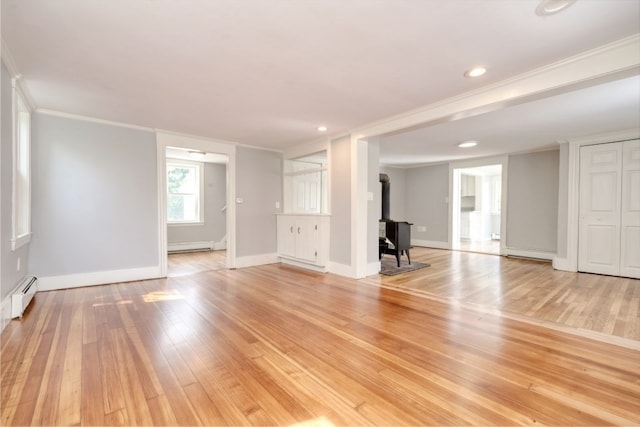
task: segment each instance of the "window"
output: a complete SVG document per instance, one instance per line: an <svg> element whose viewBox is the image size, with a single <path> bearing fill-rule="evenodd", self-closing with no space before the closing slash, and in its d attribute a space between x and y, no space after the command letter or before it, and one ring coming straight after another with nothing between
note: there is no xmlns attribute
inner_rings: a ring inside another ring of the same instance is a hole
<svg viewBox="0 0 640 427"><path fill-rule="evenodd" d="M167 189L168 193L167 202L167 215L168 223L178 224L183 223L198 223L202 222L203 215L202 211L203 199L203 182L202 163L172 160L167 163Z"/></svg>
<svg viewBox="0 0 640 427"><path fill-rule="evenodd" d="M289 213L327 213L327 171L326 152L316 154L299 159L285 160L285 172L284 176L285 186L285 211Z"/></svg>
<svg viewBox="0 0 640 427"><path fill-rule="evenodd" d="M30 156L30 111L17 84L17 79L12 79L12 92L13 104L12 108L13 118L13 175L12 198L12 229L11 248L15 250L30 241L31 231L31 189Z"/></svg>

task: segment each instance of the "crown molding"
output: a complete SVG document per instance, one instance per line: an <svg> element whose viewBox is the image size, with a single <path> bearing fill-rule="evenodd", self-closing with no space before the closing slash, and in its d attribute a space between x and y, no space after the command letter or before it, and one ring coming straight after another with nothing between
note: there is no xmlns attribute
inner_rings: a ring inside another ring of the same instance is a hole
<svg viewBox="0 0 640 427"><path fill-rule="evenodd" d="M602 83L640 74L640 33L564 59L499 82L412 110L354 129L350 133L355 134L362 138L395 133L412 129L426 125L458 120L515 105Z"/></svg>
<svg viewBox="0 0 640 427"><path fill-rule="evenodd" d="M22 75L19 71L12 54L4 39L0 37L0 46L1 58L9 73L12 79L14 79L15 83L28 107L30 111L34 111L37 107L29 91L25 82L21 79Z"/></svg>
<svg viewBox="0 0 640 427"><path fill-rule="evenodd" d="M55 110L45 109L41 108L37 108L34 112L41 114L71 119L75 120L95 123L108 125L127 128L151 132L157 131L153 128L120 122L107 120L88 116L81 115L70 113L62 112Z"/></svg>

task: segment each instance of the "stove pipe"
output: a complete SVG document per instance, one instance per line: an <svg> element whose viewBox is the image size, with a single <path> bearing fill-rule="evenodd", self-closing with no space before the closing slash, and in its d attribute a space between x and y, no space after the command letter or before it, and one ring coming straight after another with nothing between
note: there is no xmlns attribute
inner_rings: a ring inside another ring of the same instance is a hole
<svg viewBox="0 0 640 427"><path fill-rule="evenodd" d="M379 180L381 184L382 192L381 191L382 205L382 215L381 220L391 220L390 215L390 182L389 178L387 174L379 173Z"/></svg>

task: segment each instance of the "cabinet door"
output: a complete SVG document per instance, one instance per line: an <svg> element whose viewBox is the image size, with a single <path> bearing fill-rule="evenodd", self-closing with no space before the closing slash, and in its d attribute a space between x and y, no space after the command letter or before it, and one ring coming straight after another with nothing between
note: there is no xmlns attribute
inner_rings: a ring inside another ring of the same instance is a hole
<svg viewBox="0 0 640 427"><path fill-rule="evenodd" d="M296 258L302 259L308 261L315 262L317 257L318 241L318 228L316 218L301 218L296 221L295 233L296 231Z"/></svg>
<svg viewBox="0 0 640 427"><path fill-rule="evenodd" d="M277 216L277 243L279 255L283 256L296 257L296 226L294 217L282 216Z"/></svg>

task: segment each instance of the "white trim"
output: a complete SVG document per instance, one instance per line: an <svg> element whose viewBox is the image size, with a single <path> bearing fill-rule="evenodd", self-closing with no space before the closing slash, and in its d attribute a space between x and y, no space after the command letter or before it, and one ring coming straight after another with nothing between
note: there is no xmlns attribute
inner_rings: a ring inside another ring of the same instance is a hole
<svg viewBox="0 0 640 427"><path fill-rule="evenodd" d="M357 278L355 274L355 269L350 265L334 262L329 262L327 268L328 268L328 272L342 276L352 278Z"/></svg>
<svg viewBox="0 0 640 427"><path fill-rule="evenodd" d="M543 251L527 250L517 249L505 247L505 251L504 256L512 256L528 258L552 261L556 255L556 253L547 252Z"/></svg>
<svg viewBox="0 0 640 427"><path fill-rule="evenodd" d="M87 122L102 124L111 126L128 128L133 129L150 132L155 132L154 128L137 125L121 122L102 119L76 114L41 108L36 108L34 112L41 114L58 117Z"/></svg>
<svg viewBox="0 0 640 427"><path fill-rule="evenodd" d="M23 96L26 103L30 111L34 111L36 106L30 93L24 82L20 81L21 74L14 60L10 50L3 39L0 39L0 51L2 60L6 67L8 71L10 76L18 80L18 84Z"/></svg>
<svg viewBox="0 0 640 427"><path fill-rule="evenodd" d="M367 191L368 185L367 180L368 158L368 145L367 141L351 136L350 144L351 152L351 199L352 203L351 216L351 263L353 267L354 278L362 278L366 276L367 266L367 241L368 207Z"/></svg>
<svg viewBox="0 0 640 427"><path fill-rule="evenodd" d="M10 240L12 252L23 246L29 243L31 240L32 233L30 232L25 234L24 234L15 238L11 238Z"/></svg>
<svg viewBox="0 0 640 427"><path fill-rule="evenodd" d="M0 303L0 332L2 332L10 322L12 318L12 295L16 292L17 286L13 291L6 296Z"/></svg>
<svg viewBox="0 0 640 427"><path fill-rule="evenodd" d="M411 244L412 246L416 246L430 248L443 249L450 250L451 248L450 244L448 242L434 241L415 239L411 239Z"/></svg>
<svg viewBox="0 0 640 427"><path fill-rule="evenodd" d="M497 156L477 158L453 162L449 163L449 189L448 242L449 248L458 249L454 247L453 224L453 220L459 210L454 210L458 204L457 199L454 195L454 174L455 170L460 169L499 164L501 165L501 170L502 192L501 196L500 231L501 235L500 244L500 254L504 255L506 252L507 227L506 227L508 215L507 203L508 185L508 166L509 154L502 156Z"/></svg>
<svg viewBox="0 0 640 427"><path fill-rule="evenodd" d="M566 248L567 252L566 257L554 259L554 268L566 271L578 271L579 207L579 177L580 149L582 146L631 140L640 138L640 129L627 129L619 131L588 136L565 141L558 141L561 143L568 142L569 146L567 176L567 243Z"/></svg>
<svg viewBox="0 0 640 427"><path fill-rule="evenodd" d="M226 268L236 268L236 205L235 201L236 193L236 145L211 139L191 137L175 133L156 133L158 181L158 221L159 227L158 232L161 273L164 278L167 274L167 228L166 205L167 201L166 186L166 148L169 146L194 149L200 151L217 153L227 155L228 159L226 171L227 181L226 203L227 207L226 236Z"/></svg>
<svg viewBox="0 0 640 427"><path fill-rule="evenodd" d="M320 266L303 262L302 262L284 257L279 257L282 264L292 265L293 266L310 270L321 273L327 273L329 269L325 266Z"/></svg>
<svg viewBox="0 0 640 427"><path fill-rule="evenodd" d="M12 134L12 176L11 209L12 213L11 220L11 247L13 251L30 242L31 238L31 213L32 207L31 188L32 184L31 143L31 109L19 84L19 76L11 79L12 89L11 97L12 107L11 115L12 120L11 124ZM24 148L20 136L20 121L19 114L24 113L23 109L26 110L28 120L27 143ZM27 175L26 186L20 186L19 172L22 156L26 157L26 171ZM27 230L22 234L18 234L18 228L22 221L26 221L26 226ZM19 201L20 196L26 197L26 205L22 205Z"/></svg>
<svg viewBox="0 0 640 427"><path fill-rule="evenodd" d="M268 253L265 254L246 256L236 258L236 268L243 268L268 264L280 263L280 259L276 253Z"/></svg>
<svg viewBox="0 0 640 427"><path fill-rule="evenodd" d="M213 250L216 242L212 241L196 241L194 242L188 242L168 243L167 248L168 252L175 252L206 249Z"/></svg>
<svg viewBox="0 0 640 427"><path fill-rule="evenodd" d="M365 274L367 275L365 276L370 276L379 274L381 270L381 262L379 261L374 261L376 262L371 262L367 264L366 270Z"/></svg>
<svg viewBox="0 0 640 427"><path fill-rule="evenodd" d="M58 276L38 277L38 287L39 291L45 291L72 288L135 281L159 278L161 274L159 265L158 266L147 267L117 270L83 273Z"/></svg>
<svg viewBox="0 0 640 427"><path fill-rule="evenodd" d="M572 264L568 258L564 258L554 257L552 260L552 264L554 269L558 270L574 272L577 272L577 267Z"/></svg>
<svg viewBox="0 0 640 427"><path fill-rule="evenodd" d="M567 92L567 91L637 74L637 68L640 64L640 35L636 34L631 36L502 81L413 110L372 123L351 131L360 138L382 135L419 126L452 121Z"/></svg>

